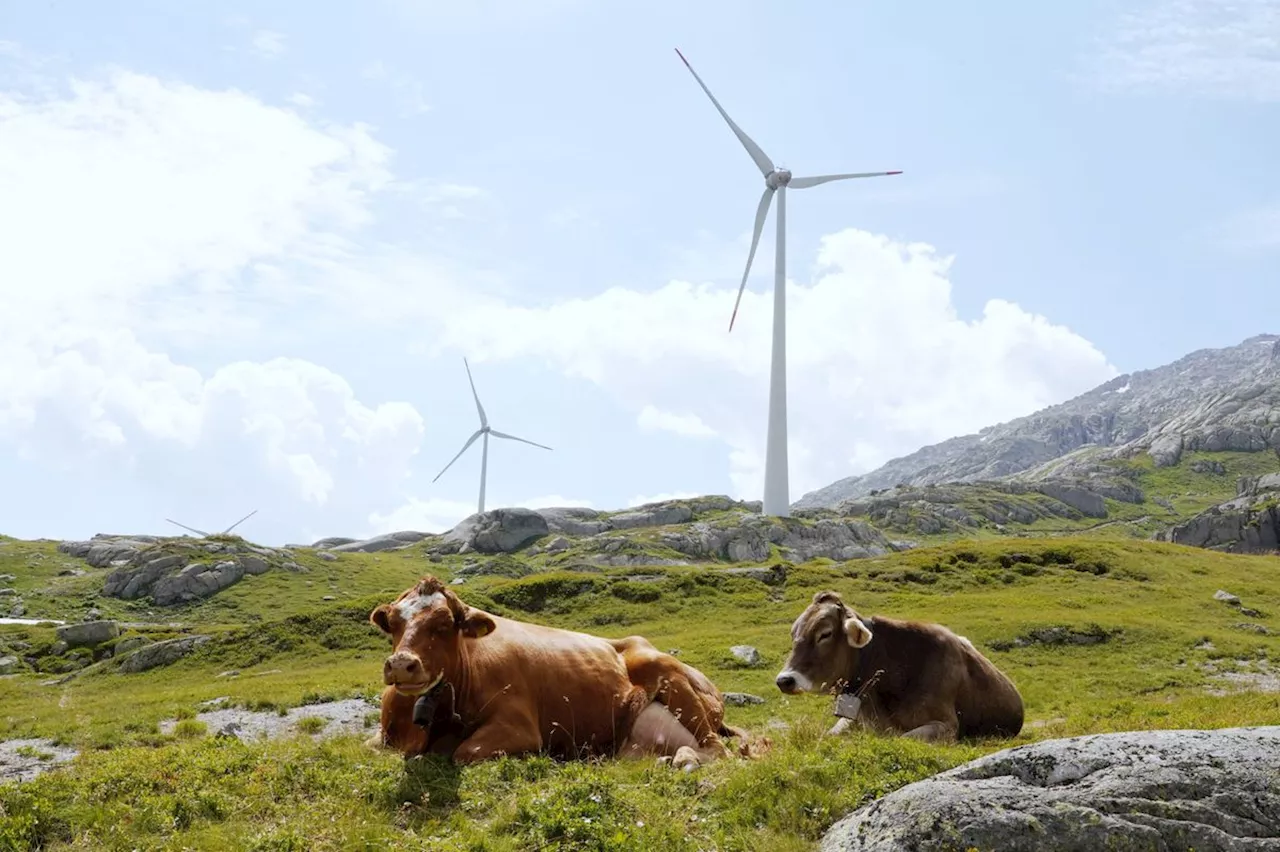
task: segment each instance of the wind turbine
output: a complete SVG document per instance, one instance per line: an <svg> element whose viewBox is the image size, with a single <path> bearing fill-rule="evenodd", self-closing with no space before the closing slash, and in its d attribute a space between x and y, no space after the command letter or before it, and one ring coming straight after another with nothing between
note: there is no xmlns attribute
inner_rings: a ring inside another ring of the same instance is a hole
<svg viewBox="0 0 1280 852"><path fill-rule="evenodd" d="M764 223L773 197L777 196L777 221L771 365L763 506L763 514L781 517L789 517L789 499L786 398L785 276L786 268L786 189L804 189L839 180L901 174L901 170L876 172L835 174L809 177L793 177L789 170L777 167L758 145L733 122L681 52L675 50L764 176L766 186L758 204L749 254L729 325L732 329Z"/></svg>
<svg viewBox="0 0 1280 852"><path fill-rule="evenodd" d="M170 523L183 528L187 530L198 534L202 537L208 537L212 534L167 518L165 520ZM219 534L224 535L228 534L237 526L258 512L257 508L245 516L228 527Z"/></svg>
<svg viewBox="0 0 1280 852"><path fill-rule="evenodd" d="M481 473L479 493L478 512L484 512L487 469L487 461L489 441L490 436L522 442L548 450L552 448L515 436L494 430L490 426L484 409L478 397L466 358L463 359L480 420L480 427L464 444L458 453L432 481L437 481L466 451L477 439L483 436Z"/></svg>

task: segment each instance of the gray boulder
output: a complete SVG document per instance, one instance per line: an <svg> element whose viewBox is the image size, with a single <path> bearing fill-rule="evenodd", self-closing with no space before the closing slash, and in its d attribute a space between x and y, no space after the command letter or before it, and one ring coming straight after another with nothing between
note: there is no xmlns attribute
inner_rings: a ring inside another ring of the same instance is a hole
<svg viewBox="0 0 1280 852"><path fill-rule="evenodd" d="M201 563L190 564L174 575L162 578L155 583L151 591L156 606L167 606L204 599L237 582L245 575L245 569L239 561L225 560L212 565Z"/></svg>
<svg viewBox="0 0 1280 852"><path fill-rule="evenodd" d="M143 646L124 659L119 669L125 673L136 673L173 663L189 654L201 645L209 641L211 637L203 635L197 635L166 640Z"/></svg>
<svg viewBox="0 0 1280 852"><path fill-rule="evenodd" d="M1096 850L1196 850L1200 852L1248 852L1280 849L1280 726L1210 730L1165 730L1102 734L1040 742L1001 751L899 789L851 813L830 828L821 842L820 852L909 852L913 850L1001 850L1005 852L1092 852Z"/></svg>
<svg viewBox="0 0 1280 852"><path fill-rule="evenodd" d="M119 635L119 629L116 621L106 620L100 620L59 626L56 629L58 639L65 643L67 647L95 646L115 638Z"/></svg>
<svg viewBox="0 0 1280 852"><path fill-rule="evenodd" d="M20 662L16 656L0 656L0 675L6 675L14 673L19 669Z"/></svg>
<svg viewBox="0 0 1280 852"><path fill-rule="evenodd" d="M336 536L323 538L315 542L311 547L317 549L326 549L356 542L357 539L347 537Z"/></svg>
<svg viewBox="0 0 1280 852"><path fill-rule="evenodd" d="M543 517L550 531L572 536L584 536L595 535L611 529L610 522L600 519L600 512L584 507L565 507L561 508L548 508L539 510L539 514Z"/></svg>
<svg viewBox="0 0 1280 852"><path fill-rule="evenodd" d="M444 535L440 543L433 550L438 553L464 553L474 551L482 553L512 553L529 542L548 534L549 528L547 521L539 512L522 508L501 508L471 515Z"/></svg>
<svg viewBox="0 0 1280 852"><path fill-rule="evenodd" d="M684 523L692 519L694 513L688 506L676 503L674 504L660 504L649 507L640 507L634 510L613 515L609 519L614 529L626 529Z"/></svg>

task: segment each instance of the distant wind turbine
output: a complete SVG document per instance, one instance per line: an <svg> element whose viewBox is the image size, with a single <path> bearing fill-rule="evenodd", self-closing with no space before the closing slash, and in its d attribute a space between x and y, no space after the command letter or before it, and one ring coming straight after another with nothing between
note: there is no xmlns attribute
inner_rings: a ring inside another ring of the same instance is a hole
<svg viewBox="0 0 1280 852"><path fill-rule="evenodd" d="M729 325L732 329L767 213L775 193L778 199L771 365L764 490L762 510L765 515L788 517L790 508L787 453L785 295L786 249L786 190L811 188L831 181L901 174L901 170L863 173L850 173L794 178L789 170L776 167L760 147L733 122L678 48L677 53L762 173L766 186L758 204L749 254Z"/></svg>
<svg viewBox="0 0 1280 852"><path fill-rule="evenodd" d="M170 523L187 530L196 533L202 537L207 537L212 534L167 518L165 520ZM255 514L259 510L255 509L247 515L234 523L219 534L224 535L228 534L237 526Z"/></svg>
<svg viewBox="0 0 1280 852"><path fill-rule="evenodd" d="M476 391L467 361L464 357L464 363L480 420L480 427L464 444L458 453L432 481L437 481L466 451L477 439L483 435L481 469L478 506L478 512L484 512L489 439L490 435L496 437L525 443L548 450L552 448L519 437L494 430L489 425L487 417Z"/></svg>

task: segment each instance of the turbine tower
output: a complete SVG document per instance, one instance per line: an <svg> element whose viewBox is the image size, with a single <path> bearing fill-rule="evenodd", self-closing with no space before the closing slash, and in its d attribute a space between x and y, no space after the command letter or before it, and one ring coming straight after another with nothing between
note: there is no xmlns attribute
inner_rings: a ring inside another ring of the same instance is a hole
<svg viewBox="0 0 1280 852"><path fill-rule="evenodd" d="M788 517L790 508L787 453L785 295L786 259L786 189L804 189L839 180L901 174L901 170L876 172L835 174L809 177L793 177L789 170L777 167L758 145L733 122L681 52L676 48L677 53L764 176L765 188L757 208L751 245L729 326L732 329L764 223L773 198L777 196L777 233L775 245L775 269L772 344L764 491L762 509L764 515Z"/></svg>
<svg viewBox="0 0 1280 852"><path fill-rule="evenodd" d="M489 436L522 442L548 450L552 448L519 437L494 430L489 425L487 417L476 391L467 361L464 357L464 363L480 420L480 427L464 444L458 453L432 481L434 483L455 463L477 439L483 436L478 508L478 512L484 512Z"/></svg>

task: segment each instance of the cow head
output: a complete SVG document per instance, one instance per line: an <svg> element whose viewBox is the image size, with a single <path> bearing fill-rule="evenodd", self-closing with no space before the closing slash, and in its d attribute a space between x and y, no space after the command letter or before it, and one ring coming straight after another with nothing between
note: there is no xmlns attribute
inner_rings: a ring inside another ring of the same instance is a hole
<svg viewBox="0 0 1280 852"><path fill-rule="evenodd" d="M384 683L409 696L421 695L435 687L457 663L461 637L480 638L493 631L497 625L490 616L463 603L454 592L433 576L425 576L415 586L405 591L393 603L380 605L370 613L370 621L393 640L393 652L384 663Z"/></svg>
<svg viewBox="0 0 1280 852"><path fill-rule="evenodd" d="M871 641L872 633L834 590L816 593L811 603L794 622L792 628L792 647L787 660L774 682L783 693L819 692L833 688L852 671L859 650Z"/></svg>

